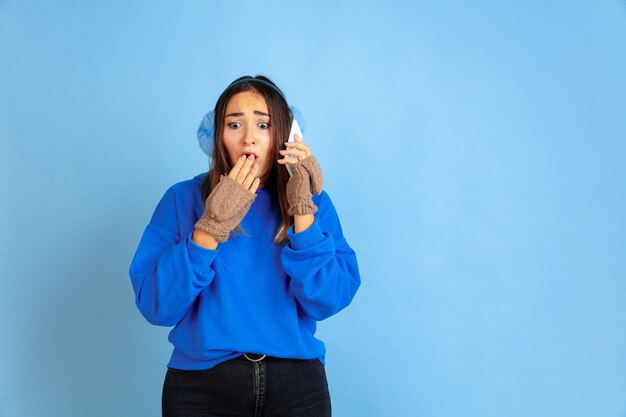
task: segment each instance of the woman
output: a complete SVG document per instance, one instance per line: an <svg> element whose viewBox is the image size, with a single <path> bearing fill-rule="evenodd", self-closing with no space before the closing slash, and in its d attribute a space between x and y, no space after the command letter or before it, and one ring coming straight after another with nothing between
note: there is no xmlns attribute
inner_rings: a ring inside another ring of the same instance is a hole
<svg viewBox="0 0 626 417"><path fill-rule="evenodd" d="M164 381L162 403L164 416L330 416L331 409L325 370L325 346L314 336L317 322L335 314L351 302L361 282L355 254L344 238L337 214L329 197L322 189L322 170L307 145L297 136L295 142L286 143L293 116L282 93L269 78L245 76L232 82L217 100L212 120L199 130L204 141L214 132L209 142L213 149L205 149L212 158L209 172L171 186L159 203L144 233L129 270L138 308L149 323L173 327L168 340L175 346ZM293 175L289 175L285 164L290 164Z"/></svg>

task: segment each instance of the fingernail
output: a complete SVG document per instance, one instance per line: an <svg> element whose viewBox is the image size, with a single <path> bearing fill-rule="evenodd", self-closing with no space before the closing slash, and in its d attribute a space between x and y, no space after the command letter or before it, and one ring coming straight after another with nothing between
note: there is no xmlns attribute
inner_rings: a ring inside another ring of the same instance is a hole
<svg viewBox="0 0 626 417"><path fill-rule="evenodd" d="M244 160L246 157L245 155L241 155L240 160Z"/></svg>
<svg viewBox="0 0 626 417"><path fill-rule="evenodd" d="M248 158L249 160L253 160L256 158L252 155L249 155Z"/></svg>

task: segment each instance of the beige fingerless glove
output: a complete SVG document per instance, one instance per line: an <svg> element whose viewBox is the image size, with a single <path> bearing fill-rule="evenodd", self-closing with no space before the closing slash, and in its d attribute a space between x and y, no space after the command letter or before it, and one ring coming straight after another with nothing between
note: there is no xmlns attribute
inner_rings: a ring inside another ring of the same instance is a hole
<svg viewBox="0 0 626 417"><path fill-rule="evenodd" d="M203 215L195 224L196 229L201 230L210 234L219 242L225 242L228 238L231 231L237 227L249 209L257 195L251 192L235 180L227 176L222 176L220 181L207 198L205 204L205 209Z"/></svg>
<svg viewBox="0 0 626 417"><path fill-rule="evenodd" d="M293 176L289 180L286 187L286 194L289 207L288 212L290 216L297 215L311 214L316 212L317 208L312 201L312 194L321 194L323 182L323 177L321 168L314 156L310 156L292 165Z"/></svg>

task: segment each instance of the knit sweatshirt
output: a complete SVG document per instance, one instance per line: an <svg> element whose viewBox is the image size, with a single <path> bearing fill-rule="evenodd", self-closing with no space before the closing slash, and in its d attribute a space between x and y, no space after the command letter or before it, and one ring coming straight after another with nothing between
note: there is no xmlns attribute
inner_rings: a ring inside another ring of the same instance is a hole
<svg viewBox="0 0 626 417"><path fill-rule="evenodd" d="M312 359L319 358L325 365L325 346L315 335L317 322L331 316L350 304L360 284L360 276L355 254L344 237L336 211L327 193L313 196L313 202L318 207L313 224L305 231L294 233L293 226L287 231L288 243L280 245L273 244L273 239L280 224L280 213L275 188L258 189L256 198L240 225L246 233L233 236L213 250L201 247L191 240L195 223L205 211L200 188L206 173L171 186L160 201L143 235L130 267L130 275L137 306L144 317L153 325L174 326L169 335L169 341L175 346L168 367L187 370L208 369L224 361L248 352L286 358Z"/></svg>

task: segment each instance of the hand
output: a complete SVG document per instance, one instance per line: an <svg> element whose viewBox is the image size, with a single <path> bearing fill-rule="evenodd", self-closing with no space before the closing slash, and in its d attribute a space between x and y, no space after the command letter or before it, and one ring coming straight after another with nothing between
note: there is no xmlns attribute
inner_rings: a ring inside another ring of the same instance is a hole
<svg viewBox="0 0 626 417"><path fill-rule="evenodd" d="M255 162L254 156L245 157L245 155L242 155L237 162L228 175L232 179L242 185L247 190L255 194L260 182L259 178L255 176L258 169L258 163Z"/></svg>
<svg viewBox="0 0 626 417"><path fill-rule="evenodd" d="M247 158L241 157L227 176L221 176L220 181L207 198L205 205L205 210L202 216L195 225L196 229L201 230L211 235L219 242L223 242L227 240L231 232L241 221L249 209L256 196L256 191L261 181L255 175L259 165L254 162L254 157Z"/></svg>
<svg viewBox="0 0 626 417"><path fill-rule="evenodd" d="M291 164L293 171L293 175L289 180L287 184L286 192L290 215L302 215L315 213L317 208L312 201L312 193L320 194L322 190L323 180L323 175L320 167L315 157L311 155L309 147L305 145L299 136L295 134L295 142L288 142L284 144L288 149L279 151L281 155L285 155L284 159L280 159L276 162L283 164ZM290 155L298 157L298 159L287 157Z"/></svg>
<svg viewBox="0 0 626 417"><path fill-rule="evenodd" d="M296 134L295 136L294 134L295 142L285 142L286 150L280 150L279 153L286 156L294 156L297 158L285 157L282 159L277 160L278 163L283 164L296 164L300 160L306 159L307 157L311 156L311 152L309 147L305 145L300 136Z"/></svg>

